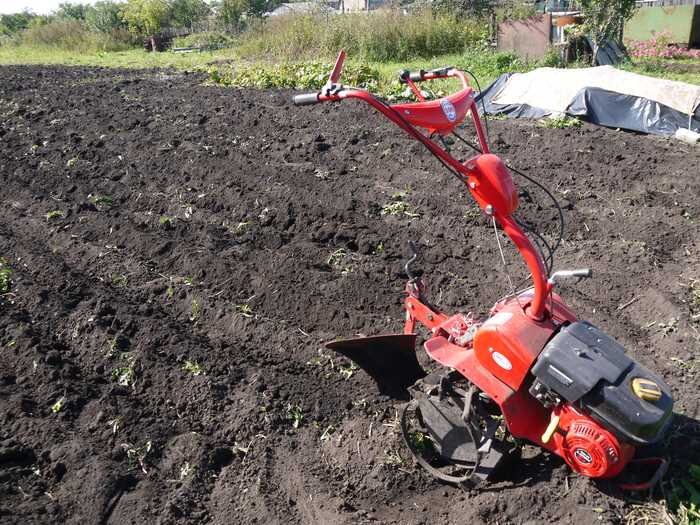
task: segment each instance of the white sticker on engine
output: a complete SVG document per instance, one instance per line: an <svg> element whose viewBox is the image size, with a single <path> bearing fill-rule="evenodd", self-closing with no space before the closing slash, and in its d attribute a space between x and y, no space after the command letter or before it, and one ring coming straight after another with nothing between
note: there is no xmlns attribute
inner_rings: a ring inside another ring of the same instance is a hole
<svg viewBox="0 0 700 525"><path fill-rule="evenodd" d="M493 351L491 355L495 363L502 368L506 370L512 370L512 364L508 358L504 355L498 352Z"/></svg>

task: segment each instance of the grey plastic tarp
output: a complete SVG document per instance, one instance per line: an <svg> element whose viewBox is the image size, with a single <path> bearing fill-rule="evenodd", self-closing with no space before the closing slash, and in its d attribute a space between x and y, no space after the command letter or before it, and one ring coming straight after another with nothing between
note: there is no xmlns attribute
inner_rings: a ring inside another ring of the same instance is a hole
<svg viewBox="0 0 700 525"><path fill-rule="evenodd" d="M660 135L673 135L680 127L700 132L700 106L697 106L692 114L685 113L654 100L638 96L616 92L596 87L583 87L573 97L565 108L564 113L598 125ZM488 115L504 115L510 118L543 118L559 112L525 104L497 104L493 100L506 86L513 74L509 73L501 76L476 96L480 111L482 110L481 99ZM545 89L557 90L555 83Z"/></svg>

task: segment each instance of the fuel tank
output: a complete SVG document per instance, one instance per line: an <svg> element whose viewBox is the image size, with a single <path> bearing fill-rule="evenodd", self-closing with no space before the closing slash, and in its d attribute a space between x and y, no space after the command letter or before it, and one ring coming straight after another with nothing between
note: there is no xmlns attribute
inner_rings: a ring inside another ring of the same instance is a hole
<svg viewBox="0 0 700 525"><path fill-rule="evenodd" d="M548 309L553 313L542 321L533 320L525 314L525 308L532 300L534 293L530 290L498 303L491 309L491 317L480 326L474 337L474 351L479 363L501 381L514 390L518 390L547 342L563 323L576 321L575 315L571 312L558 295L553 294Z"/></svg>

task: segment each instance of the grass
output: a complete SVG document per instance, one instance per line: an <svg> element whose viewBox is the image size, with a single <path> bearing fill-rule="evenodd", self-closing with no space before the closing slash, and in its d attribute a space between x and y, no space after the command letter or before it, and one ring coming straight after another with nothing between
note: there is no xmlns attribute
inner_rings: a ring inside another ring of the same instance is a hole
<svg viewBox="0 0 700 525"><path fill-rule="evenodd" d="M638 59L633 62L621 65L621 69L654 77L685 82L696 85L700 85L700 62L696 60L686 59Z"/></svg>
<svg viewBox="0 0 700 525"><path fill-rule="evenodd" d="M209 72L214 82L224 84L231 83L230 77L239 85L254 87L294 87L305 89L312 86L312 80L298 82L288 74L285 79L280 67L291 68L288 61L265 58L253 59L241 55L239 48L232 48L200 53L149 53L139 49L114 52L89 52L79 53L55 48L16 46L0 46L0 65L36 64L86 66L139 69L158 68L170 68L181 70ZM474 74L483 88L502 74L508 72L525 72L540 66L540 62L524 60L510 53L498 53L476 46L457 53L440 54L431 58L417 57L396 60L376 61L352 54L348 55L347 68L343 80L350 84L358 84L359 73L352 76L353 71L366 73L375 84L366 86L371 89L375 89L389 98L397 98L407 88L398 82L398 72L403 69L430 69L449 65L468 70ZM621 69L655 77L677 80L700 85L700 66L688 60L667 60L663 62L640 61L623 65ZM312 69L319 69L315 83L322 84L332 64L332 58L311 61ZM439 95L452 91L458 86L455 80L425 83L420 87L430 87ZM307 67L310 62L299 63L297 58L297 68Z"/></svg>

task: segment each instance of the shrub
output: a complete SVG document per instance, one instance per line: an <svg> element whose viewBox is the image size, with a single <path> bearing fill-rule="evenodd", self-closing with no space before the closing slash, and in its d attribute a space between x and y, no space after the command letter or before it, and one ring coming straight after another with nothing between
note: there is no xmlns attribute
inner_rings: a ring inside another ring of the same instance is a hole
<svg viewBox="0 0 700 525"><path fill-rule="evenodd" d="M234 41L232 37L224 33L218 32L206 32L202 33L197 33L182 37L175 38L173 44L176 47L227 47L233 45Z"/></svg>
<svg viewBox="0 0 700 525"><path fill-rule="evenodd" d="M125 30L115 30L110 33L96 33L89 31L83 22L75 20L57 20L41 25L33 25L22 33L21 43L31 47L51 47L78 52L117 51L127 49L132 46L132 39Z"/></svg>
<svg viewBox="0 0 700 525"><path fill-rule="evenodd" d="M332 63L314 62L292 63L276 65L262 65L224 68L214 67L209 69L210 80L218 84L242 87L273 88L320 89L325 83L332 67ZM346 64L343 73L343 80L344 84L375 90L381 76L377 70L365 65Z"/></svg>
<svg viewBox="0 0 700 525"><path fill-rule="evenodd" d="M254 24L240 39L239 51L243 57L272 57L279 59L296 60L313 57L332 58L342 47L353 57L382 62L406 60L412 58L427 58L450 53L458 53L483 41L487 33L487 27L479 20L460 20L448 15L435 14L427 8L410 14L404 14L396 10L338 15L311 14L283 16Z"/></svg>

